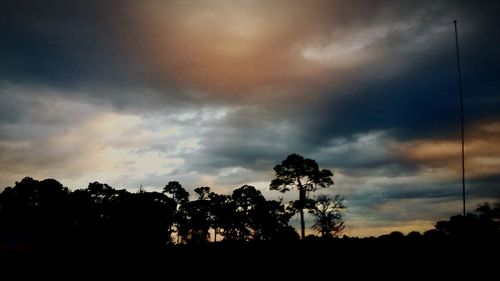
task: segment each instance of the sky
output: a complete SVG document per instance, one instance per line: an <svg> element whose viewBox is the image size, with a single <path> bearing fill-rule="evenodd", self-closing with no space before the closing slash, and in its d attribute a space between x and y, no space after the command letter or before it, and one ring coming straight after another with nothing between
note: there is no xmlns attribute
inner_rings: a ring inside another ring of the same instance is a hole
<svg viewBox="0 0 500 281"><path fill-rule="evenodd" d="M237 1L166 1L56 0L52 1L2 0L0 7L0 188L11 186L24 177L55 178L71 189L85 188L89 182L100 181L117 188L160 190L171 180L179 181L189 192L200 186L210 186L214 192L228 193L245 184L255 185L269 199L295 200L298 192L283 194L268 189L274 174L273 167L293 152L316 160L321 168L332 169L334 185L315 194L339 194L345 197L347 234L351 236L379 235L393 231L424 231L432 228L436 221L461 213L460 113L453 20L457 19L462 65L464 97L467 209L472 212L480 203L500 199L500 37L498 32L500 5L497 1ZM295 216L290 223L298 225Z"/></svg>

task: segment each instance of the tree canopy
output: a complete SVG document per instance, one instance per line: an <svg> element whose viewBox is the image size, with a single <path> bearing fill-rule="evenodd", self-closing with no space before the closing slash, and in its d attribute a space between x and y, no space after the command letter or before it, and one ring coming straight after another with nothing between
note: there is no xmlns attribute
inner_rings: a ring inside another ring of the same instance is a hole
<svg viewBox="0 0 500 281"><path fill-rule="evenodd" d="M338 195L332 197L325 195L319 195L315 201L314 208L311 208L310 211L314 218L314 223L312 229L316 230L323 237L338 237L342 233L345 228L342 211L343 212L345 208L343 203L343 199Z"/></svg>
<svg viewBox="0 0 500 281"><path fill-rule="evenodd" d="M270 185L270 189L279 191L284 193L293 189L297 189L299 192L299 200L292 203L294 209L298 211L300 215L301 225L301 238L305 238L305 232L304 209L308 209L311 205L311 201L307 200L307 193L315 191L319 188L326 188L333 185L333 174L330 170L324 169L320 169L316 161L296 154L291 154L280 164L274 166L275 176Z"/></svg>
<svg viewBox="0 0 500 281"><path fill-rule="evenodd" d="M197 199L189 200L189 193L177 182L170 182L163 188L163 193L143 190L133 193L123 189L115 189L107 184L96 182L89 183L88 188L71 191L55 180L51 179L40 181L30 178L25 178L11 187L7 187L0 194L0 238L17 243L53 247L67 245L78 245L82 247L135 247L160 248L170 244L183 243L198 244L210 241L210 228L215 234L220 234L223 240L252 241L272 241L296 238L296 232L289 224L290 213L286 212L285 207L280 201L268 201L254 186L245 185L234 190L231 195L216 194L208 187L194 188Z"/></svg>

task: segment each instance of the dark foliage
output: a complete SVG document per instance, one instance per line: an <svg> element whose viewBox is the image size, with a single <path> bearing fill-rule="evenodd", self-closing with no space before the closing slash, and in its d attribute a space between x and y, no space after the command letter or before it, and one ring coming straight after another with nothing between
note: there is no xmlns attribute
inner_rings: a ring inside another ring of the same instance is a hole
<svg viewBox="0 0 500 281"><path fill-rule="evenodd" d="M314 205L307 197L308 193L315 191L320 188L326 188L333 184L333 174L330 170L320 169L315 160L303 157L296 154L291 154L280 164L274 167L276 178L271 181L270 188L272 190L276 190L284 193L292 189L297 189L299 192L299 200L292 203L292 208L299 213L301 222L301 238L304 239L305 232L304 209L308 209Z"/></svg>
<svg viewBox="0 0 500 281"><path fill-rule="evenodd" d="M469 213L465 216L458 215L456 216L452 216L448 221L440 221L436 223L436 229L442 236L446 236L463 239L474 238L479 238L483 239L500 237L500 200L492 207L487 203L479 206L476 210L476 214Z"/></svg>
<svg viewBox="0 0 500 281"><path fill-rule="evenodd" d="M11 187L7 187L0 195L0 246L4 249L35 248L67 249L78 248L164 248L168 245L182 243L197 244L209 242L211 229L225 241L261 241L291 240L296 239L296 232L288 223L291 216L280 201L267 201L255 187L246 185L233 191L233 195L221 195L211 192L209 187L199 187L194 190L198 198L190 202L188 192L177 182L170 182L165 186L163 193L140 191L136 193L115 189L106 184L95 182L89 184L88 188L76 190L72 192L55 180L51 179L40 181L30 178L25 178Z"/></svg>
<svg viewBox="0 0 500 281"><path fill-rule="evenodd" d="M342 269L358 265L365 270L348 272L351 278L362 277L368 272L374 277L400 276L398 272L411 272L412 277L453 276L454 272L447 270L467 259L467 266L460 270L460 274L471 274L478 279L495 273L497 260L485 254L499 252L500 206L485 204L480 206L475 214L452 217L447 221L438 222L435 229L423 233L412 232L407 235L397 231L377 238L336 238L325 234L328 239L311 236L299 241L296 231L288 224L291 214L280 201L267 201L255 187L246 185L234 190L231 195L216 194L207 187L196 188L197 200L189 201L189 195L179 183L170 182L162 193L140 191L136 193L116 189L98 182L90 183L88 188L71 191L52 179L40 181L27 177L0 193L0 260L2 280L70 280L121 279L156 280L182 274L186 277L206 277L220 268L227 269L217 279L231 279L242 274L247 278L261 278L266 271L266 277L284 279L301 277L312 268L315 278L331 278L331 268L342 275ZM210 228L220 237L217 243L208 243ZM301 258L301 266L296 269L289 267L291 259ZM323 199L314 204L329 205ZM331 230L327 222L324 229L325 233ZM342 205L339 197L333 199L337 204ZM186 266L197 270L185 271Z"/></svg>
<svg viewBox="0 0 500 281"><path fill-rule="evenodd" d="M339 196L332 197L325 195L321 195L317 197L314 203L314 207L310 209L310 213L313 215L314 219L313 229L320 233L321 237L327 238L330 237L339 237L345 228L345 225L342 212L344 211L345 207L343 203L344 199Z"/></svg>

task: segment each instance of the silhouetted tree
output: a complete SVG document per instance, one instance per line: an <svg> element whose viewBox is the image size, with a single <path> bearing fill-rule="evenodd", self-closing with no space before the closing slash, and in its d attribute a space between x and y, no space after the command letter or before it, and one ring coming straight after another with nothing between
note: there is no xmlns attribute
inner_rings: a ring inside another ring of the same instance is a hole
<svg viewBox="0 0 500 281"><path fill-rule="evenodd" d="M333 177L332 171L324 169L320 170L316 161L301 156L296 154L291 154L280 164L274 167L276 178L271 181L270 188L272 190L277 190L281 192L286 192L294 188L299 191L299 199L295 206L300 215L301 225L301 238L304 239L305 235L304 208L305 210L307 207L307 193L318 189L319 188L326 188L333 184L332 175Z"/></svg>
<svg viewBox="0 0 500 281"><path fill-rule="evenodd" d="M500 200L497 201L497 202L493 204L493 207L487 202L479 206L476 210L478 214L478 219L486 223L487 221L490 224L492 229L496 229L496 231L500 231Z"/></svg>
<svg viewBox="0 0 500 281"><path fill-rule="evenodd" d="M423 235L424 239L425 239L428 241L434 241L442 239L444 237L444 233L443 232L436 229L432 229L425 231Z"/></svg>
<svg viewBox="0 0 500 281"><path fill-rule="evenodd" d="M392 231L388 236L389 240L396 241L400 241L404 239L404 234L402 232L398 231Z"/></svg>
<svg viewBox="0 0 500 281"><path fill-rule="evenodd" d="M210 187L197 187L199 188L195 188L194 191L198 196L198 200L205 200L209 199L209 194L211 193L210 191Z"/></svg>
<svg viewBox="0 0 500 281"><path fill-rule="evenodd" d="M180 208L189 201L189 194L182 186L179 182L175 181L171 181L164 187L162 192L172 199L176 202L176 211L174 217L174 222L173 226L175 226L176 232L177 243L179 243L181 236L179 231L180 229L180 225L184 223L187 219L185 217L186 213ZM172 229L169 231L172 233Z"/></svg>
<svg viewBox="0 0 500 281"><path fill-rule="evenodd" d="M420 232L416 231L412 231L408 233L407 238L411 240L417 240L421 239L422 235Z"/></svg>
<svg viewBox="0 0 500 281"><path fill-rule="evenodd" d="M174 200L159 192L146 192L130 193L126 192L121 197L115 214L117 222L116 230L127 234L123 235L126 240L136 241L141 247L160 248L170 242L171 232L171 228L176 210L176 204Z"/></svg>
<svg viewBox="0 0 500 281"><path fill-rule="evenodd" d="M123 237L123 231L117 228L123 228L121 221L124 221L119 217L123 215L121 212L123 208L121 204L122 201L128 192L125 190L117 190L105 183L93 182L88 185L87 190L83 190L89 195L93 216L87 226L86 232L90 239L89 243L102 246L118 246ZM85 237L80 237L81 239L85 239Z"/></svg>
<svg viewBox="0 0 500 281"><path fill-rule="evenodd" d="M287 212L283 204L277 201L267 201L262 194L254 186L245 185L234 190L231 197L232 201L228 204L234 208L230 215L224 230L225 240L292 240L296 235L295 231L288 223L292 214Z"/></svg>
<svg viewBox="0 0 500 281"><path fill-rule="evenodd" d="M476 228L477 224L477 216L473 214L469 213L466 216L458 215L450 217L450 219L446 221L438 221L436 224L436 229L447 235L458 237L466 237L472 234L478 230L474 228Z"/></svg>
<svg viewBox="0 0 500 281"><path fill-rule="evenodd" d="M264 200L257 205L254 211L254 229L253 240L293 240L298 239L297 233L293 227L291 227L288 223L293 213L287 212L282 202L273 200L268 201Z"/></svg>
<svg viewBox="0 0 500 281"><path fill-rule="evenodd" d="M209 231L211 224L210 209L211 205L209 200L210 188L208 187L199 187L194 190L198 195L198 199L194 201L190 201L182 205L178 211L181 215L181 222L178 227L179 229L179 234L183 241L189 243L198 243L207 242L209 238Z"/></svg>
<svg viewBox="0 0 500 281"><path fill-rule="evenodd" d="M234 213L225 233L228 239L245 240L251 240L256 227L254 213L257 205L261 204L261 201L265 200L260 192L252 186L246 185L234 190L232 194L233 207L235 208Z"/></svg>
<svg viewBox="0 0 500 281"><path fill-rule="evenodd" d="M146 192L142 190L136 193L131 193L123 189L117 190L106 184L95 182L89 184L88 189L76 190L70 195L69 200L75 239L79 244L97 247L141 247L156 248L161 247L170 242L170 234L176 208L176 202L164 194L156 192Z"/></svg>
<svg viewBox="0 0 500 281"><path fill-rule="evenodd" d="M19 241L28 245L48 247L61 250L61 246L71 245L84 249L137 249L141 248L158 249L171 242L173 225L176 225L177 236L187 243L200 243L208 241L210 228L214 229L216 234L222 234L226 240L272 240L295 239L296 233L288 223L291 213L287 212L280 201L267 201L255 187L246 185L233 191L232 195L221 195L211 192L209 187L196 188L197 199L189 202L189 193L177 182L169 182L162 192L148 192L143 189L133 193L123 189L116 189L104 183L92 182L84 189L79 189L72 192L55 180L49 179L41 181L26 177L13 187L6 187L0 194L0 247L9 241Z"/></svg>
<svg viewBox="0 0 500 281"><path fill-rule="evenodd" d="M500 202L495 203L493 208L487 203L480 205L476 210L477 214L469 213L465 216L458 215L450 217L450 219L446 221L438 221L435 226L436 230L448 236L463 238L479 237L488 238L494 238L500 236Z"/></svg>
<svg viewBox="0 0 500 281"><path fill-rule="evenodd" d="M69 233L71 225L68 209L68 202L69 190L57 181L53 179L47 179L40 181L27 177L16 183L14 187L7 187L0 195L0 232L12 235L12 240L25 240L18 242L40 245L50 245L54 248L60 246Z"/></svg>
<svg viewBox="0 0 500 281"><path fill-rule="evenodd" d="M179 182L175 181L170 181L163 189L163 193L164 193L175 201L178 205L179 206L189 201L189 194L182 186Z"/></svg>
<svg viewBox="0 0 500 281"><path fill-rule="evenodd" d="M211 192L208 196L210 200L210 208L211 226L214 230L214 242L217 242L217 234L223 234L225 229L227 225L229 225L234 212L233 203L230 195L222 195Z"/></svg>
<svg viewBox="0 0 500 281"><path fill-rule="evenodd" d="M314 216L314 223L312 228L320 233L322 237L338 237L342 232L345 228L345 226L342 213L345 208L343 204L343 199L338 195L332 198L332 197L325 195L319 195L315 201L314 208L310 209L310 213Z"/></svg>

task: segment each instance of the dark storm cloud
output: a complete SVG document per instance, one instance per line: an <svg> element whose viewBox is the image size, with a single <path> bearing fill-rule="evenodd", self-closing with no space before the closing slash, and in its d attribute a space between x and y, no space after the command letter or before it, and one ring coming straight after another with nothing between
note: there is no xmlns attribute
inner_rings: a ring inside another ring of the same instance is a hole
<svg viewBox="0 0 500 281"><path fill-rule="evenodd" d="M0 80L35 88L42 87L51 87L64 95L77 99L83 98L92 102L116 106L119 110L140 108L142 112L149 107L167 106L173 102L177 103L190 98L183 89L176 89L167 76L158 75L153 61L144 59L143 46L150 43L152 34L146 28L144 22L148 20L141 11L139 3L132 1L80 1L76 0L64 1L22 1L2 1L0 8Z"/></svg>
<svg viewBox="0 0 500 281"><path fill-rule="evenodd" d="M128 59L120 48L120 31L124 32L118 26L123 24L123 29L128 29L133 26L126 26L124 8L127 4L125 1L83 1L2 1L1 29L2 33L1 72L3 77L22 82L32 80L52 84L65 84L117 75L117 71L122 74L129 68L122 64Z"/></svg>
<svg viewBox="0 0 500 281"><path fill-rule="evenodd" d="M418 125L436 116L420 117L410 114L406 121L393 120L420 95L422 99L453 88L453 49L440 45L429 50L426 42L420 42L423 48L417 52L400 51L401 46L418 49L416 38L423 38L437 26L441 28L445 20L451 29L451 19L457 15L464 18L464 25L470 22L474 33L496 25L495 4L460 2L350 1L315 1L308 3L293 1L219 2L213 10L208 1L196 1L190 4L175 1L167 3L156 1L141 5L132 1L109 1L52 1L48 4L41 1L6 1L2 3L2 40L0 72L2 79L16 83L42 83L57 87L88 88L89 95L108 98L121 108L131 104L146 107L184 99L219 103L228 100L232 103L253 102L277 104L282 103L297 104L305 99L290 96L316 96L308 101L328 105L328 95L343 97L340 101L335 97L330 106L332 112L352 123L317 130L329 134L393 126L397 127ZM371 55L360 65L343 68L329 68L303 71L298 69L316 69L317 65L297 57L294 45L305 45L316 42L323 46L367 29L369 38L372 25L394 30L364 47ZM254 27L249 23L243 27L256 28L260 35L255 39L259 44L234 39L234 34L217 33L197 25L196 17L217 12L221 12L221 19L207 17L205 25L221 30L237 23L245 24L245 17L265 16L266 23ZM406 61L418 65L419 69L407 71L405 66L404 74L382 81L372 78L379 73L391 70L385 67ZM232 48L218 54L217 40L226 46L251 46L251 52L239 54L244 60L232 56ZM482 77L487 72L492 74L478 83L492 89L498 86L490 80L498 70L493 61L482 66L494 68L476 73ZM463 42L476 42L487 60L491 53L483 47L495 48L481 35L474 35ZM310 121L322 124L334 118L330 114ZM433 62L446 65L440 68L417 61L429 59ZM402 102L394 101L401 92L408 92ZM435 109L419 100L417 108ZM357 92L355 101L342 95L352 96L351 91ZM443 77L442 81L428 81L430 77ZM346 80L345 85L336 85L339 79ZM464 50L476 49L464 45ZM274 14L278 10L284 11L279 15ZM308 110L297 113L307 115ZM212 82L202 82L209 77ZM478 69L473 66L463 69ZM316 105L309 111L316 111ZM358 84L354 88L348 84Z"/></svg>
<svg viewBox="0 0 500 281"><path fill-rule="evenodd" d="M485 176L477 178L472 181L468 182L470 188L467 191L467 195L473 198L479 198L485 201L489 201L492 199L500 199L500 175L488 175L490 176Z"/></svg>
<svg viewBox="0 0 500 281"><path fill-rule="evenodd" d="M459 116L459 107L454 33L451 19L458 18L459 23L462 63L464 82L464 94L466 122L471 124L485 118L498 115L497 110L500 106L500 81L496 78L500 73L500 56L498 49L500 38L494 35L494 27L500 24L497 14L498 4L469 2L461 5L448 5L449 11L445 14L427 15L427 22L423 22L412 29L399 32L380 40L373 48L377 49L381 58L373 64L365 65L349 78L347 85L340 88L324 89L325 93L334 97L330 102L326 102L310 111L324 112L319 119L313 117L314 131L320 134L316 139L320 141L328 140L328 136L341 136L373 130L390 130L397 137L403 139L423 137L449 138L457 135ZM424 41L415 40L432 31L433 25L445 30L435 34L441 38L425 38L436 41L430 46ZM391 72L390 67L383 72L387 65L396 67L406 65L396 73L384 77L384 73ZM334 96L338 92L349 93L338 97ZM446 25L441 25L444 17Z"/></svg>
<svg viewBox="0 0 500 281"><path fill-rule="evenodd" d="M308 154L316 152L318 146L328 146L334 138L351 138L356 134L388 129L396 139L409 139L422 137L454 135L457 117L456 79L452 19L460 19L467 123L494 115L498 106L499 71L498 36L492 36L493 27L499 24L497 16L498 4L487 1L470 2L396 1L319 1L308 3L288 1L219 4L221 19L206 17L206 25L221 28L236 23L227 21L262 14L268 21L277 9L287 12L257 28L260 34L253 49L261 58L247 57L258 64L236 65L227 72L223 63L237 63L238 59L231 57L230 50L219 54L209 37L227 43L249 45L246 41L235 41L228 35L203 35L204 29L190 15L203 16L214 12L208 2L200 1L190 5L180 2L163 3L153 1L148 6L129 1L53 1L49 4L39 1L7 1L2 3L0 69L1 78L9 82L78 90L75 95L87 95L101 103L107 100L119 109L140 108L139 112L155 110L181 99L228 106L255 103L258 107L250 112L244 108L236 110L228 123L204 141L206 155L222 155L220 166L233 165L238 162L255 163L263 159L274 159L285 152L280 147ZM337 41L352 45L361 44L361 50L352 56L367 54L362 61L340 66L324 66L290 55L293 45L317 45L326 50ZM22 109L12 105L1 115L4 122L18 118ZM393 164L391 159L367 159L373 166ZM315 69L314 79L296 69L297 65ZM288 132L273 131L273 127L287 122ZM243 92L231 96L215 94L229 89ZM199 81L207 78L222 79L219 85ZM351 167L358 161L350 160L341 165ZM278 60L273 59L280 51L286 55ZM231 74L241 72L253 80ZM158 19L154 8L165 14ZM265 64L267 60L279 63L275 66ZM204 70L208 66L217 78ZM196 57L208 59L204 63L197 61ZM292 74L276 76L277 71ZM211 55L220 62L207 58ZM257 84L248 88L247 83Z"/></svg>
<svg viewBox="0 0 500 281"><path fill-rule="evenodd" d="M357 93L351 96L346 96L323 105L319 111L328 112L323 119L319 119L316 130L330 136L351 134L376 129L392 130L394 134L403 139L434 136L445 137L453 136L458 129L459 113L459 105L456 66L453 50L448 47L449 53L435 59L405 75L367 85L361 89L353 89ZM500 72L499 61L494 59L497 50L481 47L488 42L484 39L469 57L477 61L467 62L468 71L464 71L464 98L466 121L471 124L479 120L497 115L497 110L500 106L500 100L498 90L500 83L496 78Z"/></svg>

